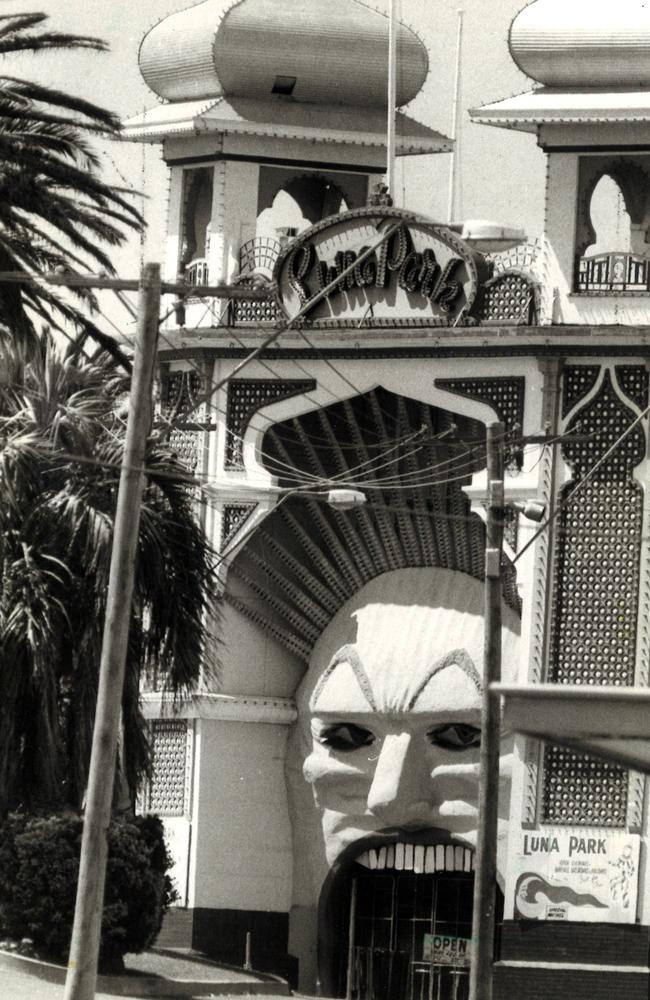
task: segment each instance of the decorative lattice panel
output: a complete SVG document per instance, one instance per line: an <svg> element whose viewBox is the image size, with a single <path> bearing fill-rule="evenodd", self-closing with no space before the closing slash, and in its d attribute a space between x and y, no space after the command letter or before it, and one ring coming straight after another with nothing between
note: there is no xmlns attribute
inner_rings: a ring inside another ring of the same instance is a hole
<svg viewBox="0 0 650 1000"><path fill-rule="evenodd" d="M180 816L184 814L186 805L186 786L188 743L188 733L187 722L182 720L154 720L151 727L152 761L152 773L149 786L148 803L148 811L164 816Z"/></svg>
<svg viewBox="0 0 650 1000"><path fill-rule="evenodd" d="M574 475L559 497L564 506L559 516L548 680L558 683L628 685L634 682L643 497L632 472L645 455L645 435L639 424L598 468L594 467L633 421L634 413L621 401L607 372L598 394L574 415L567 428L569 434L579 423L581 435L596 432L594 438L563 445L563 453ZM593 761L552 746L546 749L542 798L542 819L546 822L587 825L623 826L627 807L627 774L622 769ZM575 501L570 498L579 485Z"/></svg>
<svg viewBox="0 0 650 1000"><path fill-rule="evenodd" d="M243 469L243 437L254 412L271 403L311 391L316 387L316 382L312 380L237 379L230 382L228 388L227 417L227 433L225 467L229 469Z"/></svg>
<svg viewBox="0 0 650 1000"><path fill-rule="evenodd" d="M535 304L535 285L525 276L516 272L507 271L489 280L485 286L483 300L477 316L480 325L529 325L534 322Z"/></svg>
<svg viewBox="0 0 650 1000"><path fill-rule="evenodd" d="M277 301L272 287L262 275L248 275L238 280L240 285L255 287L269 287L268 298L254 301L232 300L230 304L230 321L234 325L276 324L287 319Z"/></svg>
<svg viewBox="0 0 650 1000"><path fill-rule="evenodd" d="M183 418L191 417L191 422L195 423L203 418L202 407L196 407L197 402L207 389L204 378L200 372L194 368L186 370L181 370L168 373L162 377L160 401L162 415L168 419L183 422Z"/></svg>
<svg viewBox="0 0 650 1000"><path fill-rule="evenodd" d="M525 390L525 377L487 377L483 378L437 379L435 385L446 391L485 403L491 406L504 425L507 433L521 434L524 420ZM521 450L517 449L511 459L507 459L507 465L515 464L521 467L523 457Z"/></svg>
<svg viewBox="0 0 650 1000"><path fill-rule="evenodd" d="M240 503L224 505L222 517L221 548L225 548L234 538L251 516L257 507L258 503Z"/></svg>
<svg viewBox="0 0 650 1000"><path fill-rule="evenodd" d="M164 373L161 378L160 411L162 415L172 426L169 436L169 445L190 472L195 472L199 464L199 456L203 431L214 429L215 423L206 419L207 404L200 401L208 389L207 380L198 369L194 368Z"/></svg>
<svg viewBox="0 0 650 1000"><path fill-rule="evenodd" d="M507 250L486 254L486 258L493 266L495 274L499 274L508 271L526 272L537 275L542 268L544 253L543 238L538 238Z"/></svg>
<svg viewBox="0 0 650 1000"><path fill-rule="evenodd" d="M517 510L511 506L506 508L504 516L504 538L513 551L517 552L518 540L519 515Z"/></svg>
<svg viewBox="0 0 650 1000"><path fill-rule="evenodd" d="M572 409L592 391L596 384L600 373L600 365L577 365L575 366L566 366L563 373L562 415L563 419L570 413Z"/></svg>
<svg viewBox="0 0 650 1000"><path fill-rule="evenodd" d="M186 466L189 472L193 473L197 470L200 439L200 432L174 427L169 436L169 444L173 452L177 455L179 460Z"/></svg>
<svg viewBox="0 0 650 1000"><path fill-rule="evenodd" d="M507 431L521 430L523 425L525 396L525 377L486 377L478 378L436 379L436 386L446 391L486 403L491 406L505 425Z"/></svg>
<svg viewBox="0 0 650 1000"><path fill-rule="evenodd" d="M573 825L609 827L622 827L626 825L627 807L627 773L616 767L601 763L558 747L549 747L545 756L545 780L543 800L543 821Z"/></svg>
<svg viewBox="0 0 650 1000"><path fill-rule="evenodd" d="M622 390L640 410L645 410L648 405L649 394L648 375L648 371L645 366L635 365L623 365L615 367L616 376Z"/></svg>
<svg viewBox="0 0 650 1000"><path fill-rule="evenodd" d="M273 271L278 258L282 251L282 244L277 240L271 237L255 237L242 245L239 256L240 270L240 275L261 274L269 279L272 277Z"/></svg>

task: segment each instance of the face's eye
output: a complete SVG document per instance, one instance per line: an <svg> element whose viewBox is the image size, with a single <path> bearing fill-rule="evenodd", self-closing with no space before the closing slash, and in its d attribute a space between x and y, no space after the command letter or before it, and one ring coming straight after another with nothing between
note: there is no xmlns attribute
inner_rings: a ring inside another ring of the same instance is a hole
<svg viewBox="0 0 650 1000"><path fill-rule="evenodd" d="M365 746L371 746L375 738L369 730L351 723L339 723L327 727L319 737L319 741L323 744L341 752L350 752Z"/></svg>
<svg viewBox="0 0 650 1000"><path fill-rule="evenodd" d="M429 740L433 744L452 751L462 751L480 746L481 733L479 729L471 725L463 723L449 723L435 728L428 733Z"/></svg>

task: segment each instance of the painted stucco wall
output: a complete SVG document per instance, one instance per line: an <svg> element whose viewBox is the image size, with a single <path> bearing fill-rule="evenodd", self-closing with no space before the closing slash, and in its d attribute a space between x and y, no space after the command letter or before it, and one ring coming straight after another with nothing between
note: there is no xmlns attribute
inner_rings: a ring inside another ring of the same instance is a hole
<svg viewBox="0 0 650 1000"><path fill-rule="evenodd" d="M284 759L286 743L286 726L229 722L202 719L197 723L192 854L189 906L207 908L286 912L289 906L291 886L291 843L284 776Z"/></svg>
<svg viewBox="0 0 650 1000"><path fill-rule="evenodd" d="M267 633L246 618L237 609L225 603L222 608L220 631L220 659L221 665L218 688L220 694L287 697L292 697L304 671L304 665L284 649Z"/></svg>

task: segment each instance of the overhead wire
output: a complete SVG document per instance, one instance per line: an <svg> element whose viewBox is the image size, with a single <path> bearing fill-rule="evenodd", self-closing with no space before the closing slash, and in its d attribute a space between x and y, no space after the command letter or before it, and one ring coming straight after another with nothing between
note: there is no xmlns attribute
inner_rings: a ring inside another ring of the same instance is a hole
<svg viewBox="0 0 650 1000"><path fill-rule="evenodd" d="M513 562L517 562L533 544L542 533L547 528L555 521L557 517L575 498L577 494L581 492L597 471L620 446L637 425L650 414L650 404L634 419L617 439L593 465L584 477L577 481L576 485L572 488L564 500L553 509L546 520L530 538L517 554Z"/></svg>
<svg viewBox="0 0 650 1000"><path fill-rule="evenodd" d="M174 348L176 345L160 330L160 326L165 322L178 307L179 303L177 300L172 307L159 320L159 335L169 347ZM195 404L195 408L202 404L219 415L227 418L227 413L213 401L207 397L200 403ZM188 414L184 412L176 421L173 419L164 423L168 432L180 423L186 423ZM190 368L198 373L203 381L206 379L205 372L190 357L183 360L191 367ZM252 418L247 425L247 431L251 429L263 432L267 430L269 426L256 427ZM200 325L208 312L212 310L212 305L209 301L199 321ZM130 346L135 349L135 341L127 335L123 334ZM210 380L210 387L215 391L220 387L214 380ZM196 295L196 289L192 289L180 300L181 302L190 295ZM238 435L233 435L232 430L228 432L243 444L244 438ZM218 321L219 323L229 306L228 302L222 311ZM303 393L317 406L319 401L311 399L307 393ZM286 465L274 456L272 460L282 465ZM261 455L269 460L272 458L263 451ZM235 334L231 330L231 335L236 339L238 339ZM268 369L269 366L257 359L259 363L262 363ZM335 399L339 399L329 390ZM288 469L293 470L293 467L285 466ZM357 389L357 393L361 392Z"/></svg>
<svg viewBox="0 0 650 1000"><path fill-rule="evenodd" d="M514 564L548 525L595 473L634 428L650 411L650 406L637 417L601 458L597 461L564 502L555 509L550 517L512 560ZM144 465L138 470L154 479L170 480L184 483L189 487L198 488L202 495L200 502L207 506L220 501L218 496L205 490L211 490L211 483L204 481L216 477L206 476L198 477L192 474L167 473L164 469ZM454 514L438 511L429 511L424 507L412 507L370 502L363 504L361 509L375 510L391 513L408 513L414 516L427 516L433 519L474 522L478 514ZM327 489L332 486L331 480L325 479L321 481L321 493L314 492L314 482L306 482L300 487L273 490L279 501L265 513L265 518L278 509L280 503L293 497L307 496L311 499L321 496L323 500L327 500ZM43 454L84 464L89 464L113 471L116 475L115 484L122 467L120 463L103 461L93 456L45 448L35 448ZM464 475L459 477L449 477L402 488L408 490L441 485L468 477ZM238 548L249 533L242 538L238 538L235 545L222 552L215 566L221 563L234 548ZM573 529L565 534L578 536L589 532L589 528ZM545 442L539 446L542 454L548 446ZM254 526L255 531L260 525L259 521ZM392 491L400 487L391 487Z"/></svg>
<svg viewBox="0 0 650 1000"><path fill-rule="evenodd" d="M211 486L211 481L218 479L218 474L201 473L195 474L190 472L186 474L168 473L161 469L145 465L135 468L128 467L130 471L138 471L148 476L183 482L190 486L203 488ZM95 456L78 453L58 448L35 447L44 455L96 466L112 470L117 474L122 468L121 463L102 460ZM357 485L356 481L333 477L317 477L313 479L307 479L298 487L284 488L278 487L272 488L272 492L283 496L286 492L299 493L313 490L316 484L324 491L348 482ZM460 476L451 476L419 481L402 488L410 490L441 485L467 478L467 472ZM241 483L221 480L221 485L235 491L240 491L248 488L255 489L255 484L251 487ZM372 481L367 489L383 489L384 480ZM422 475L433 471L444 462L421 469ZM260 484L257 488L268 489L268 484ZM397 489L391 485L391 490ZM396 461L402 460L399 456Z"/></svg>
<svg viewBox="0 0 650 1000"><path fill-rule="evenodd" d="M295 477L299 474L303 475L305 485L311 484L315 481L326 482L352 482L356 485L363 485L365 489L370 490L390 489L391 491L400 490L410 490L436 486L466 478L468 473L462 475L449 477L445 480L431 480L426 482L421 479L405 486L404 480L411 475L421 475L426 469L419 470L414 473L405 473L394 479L374 480L365 482L357 477L353 479L348 475L341 473L334 479L325 480L308 473L304 470L299 470L282 462L277 457L265 455L267 459L291 469L291 474ZM648 406L629 426L618 439L596 463L584 478L580 480L564 501L555 508L547 519L515 557L515 562L523 555L539 536L556 518L581 489L583 489L599 468L622 442L632 430L650 411ZM300 335L307 345L318 354L321 358L355 393L359 394L358 388L341 372L332 363L322 352L307 336L303 331L299 331ZM230 376L218 383L211 381L210 388L210 395L194 404L195 409L204 402L211 409L224 416L226 415L222 409L212 402L209 396L223 386L235 375L236 371ZM250 354L248 359L243 359L246 364L259 357L263 351L259 348ZM179 303L175 302L168 312L159 321L159 326L177 309ZM193 363L191 359L184 359L190 361L190 365L205 379L205 372ZM371 467L373 460L369 459L366 463L360 463L359 469L366 465L369 472L373 471ZM188 413L183 413L181 419L183 423L187 422ZM163 333L162 335L170 347L175 347ZM212 307L209 302L201 321ZM275 331L273 336L279 336L284 330ZM196 289L193 289L186 294L196 294ZM461 456L455 456L453 460L448 458L447 463L457 459ZM263 366L270 370L269 366L262 362ZM72 339L68 334L67 339L74 343ZM242 443L244 437L237 436ZM124 331L119 331L121 335L125 337ZM395 416L391 414L389 419L393 420ZM266 430L266 427L253 429ZM400 461L404 455L395 460ZM112 321L111 325L118 329ZM474 465L475 461L466 465ZM77 455L76 460L82 460ZM253 425L251 420L249 427ZM183 296L183 300L188 296ZM284 329L289 329L289 325ZM169 426L174 427L173 423ZM243 363L239 368L243 367Z"/></svg>
<svg viewBox="0 0 650 1000"><path fill-rule="evenodd" d="M332 487L343 483L352 485L363 486L368 489L415 489L438 485L464 478L476 470L476 448L409 472L400 473L397 477L376 478L376 473L382 469L399 463L405 459L421 452L426 446L421 444L415 449L387 460L386 456L409 444L422 435L426 427L400 438L389 450L384 447L382 454L368 459L339 473L330 476L316 475L294 465L288 465L275 456L266 456L273 466L280 465L289 471L290 476L304 486L317 485ZM435 471L449 465L454 465L455 470L463 469L461 476L448 477L446 480L425 478ZM449 432L445 431L430 443L440 443ZM220 475L203 473L203 478L217 480ZM267 471L280 474L280 470L275 467ZM374 476L372 480L363 479L363 474ZM58 406L66 412L67 408L59 402ZM468 459L459 465L459 459ZM503 440L508 439L508 434L504 434Z"/></svg>

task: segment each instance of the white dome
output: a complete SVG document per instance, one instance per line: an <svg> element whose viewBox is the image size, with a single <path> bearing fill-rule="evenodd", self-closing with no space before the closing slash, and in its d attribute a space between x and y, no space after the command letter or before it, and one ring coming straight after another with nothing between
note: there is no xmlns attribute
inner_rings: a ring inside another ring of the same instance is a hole
<svg viewBox="0 0 650 1000"><path fill-rule="evenodd" d="M636 0L536 0L517 15L511 26L509 43L512 57L522 71L536 81L550 87L629 88L650 87L650 3Z"/></svg>
<svg viewBox="0 0 650 1000"><path fill-rule="evenodd" d="M220 96L271 99L280 81L288 81L293 101L360 106L379 106L387 103L388 23L383 0L206 0L190 8L165 18L145 35L140 50L140 69L147 84L158 95L171 101ZM398 107L410 101L421 89L428 71L427 51L417 35L401 23L398 27Z"/></svg>

